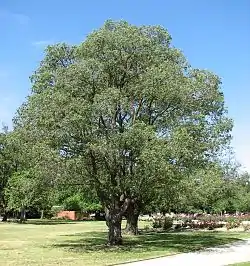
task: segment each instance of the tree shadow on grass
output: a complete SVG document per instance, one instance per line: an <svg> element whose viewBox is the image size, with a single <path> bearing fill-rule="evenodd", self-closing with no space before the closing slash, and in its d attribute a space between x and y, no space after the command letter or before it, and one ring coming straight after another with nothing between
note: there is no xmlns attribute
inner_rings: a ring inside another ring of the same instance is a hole
<svg viewBox="0 0 250 266"><path fill-rule="evenodd" d="M228 236L223 235L223 236L216 232L210 233L195 233L197 232L189 233L144 233L141 235L135 237L127 236L124 237L124 245L117 247L110 247L106 245L107 232L87 232L82 234L66 235L69 239L66 241L52 245L55 247L67 249L72 252L87 253L98 251L109 252L117 252L115 253L125 252L138 253L155 251L160 252L164 252L179 253L196 251L208 247L212 247L232 243L241 240L241 239L228 235ZM74 237L74 240L69 238Z"/></svg>

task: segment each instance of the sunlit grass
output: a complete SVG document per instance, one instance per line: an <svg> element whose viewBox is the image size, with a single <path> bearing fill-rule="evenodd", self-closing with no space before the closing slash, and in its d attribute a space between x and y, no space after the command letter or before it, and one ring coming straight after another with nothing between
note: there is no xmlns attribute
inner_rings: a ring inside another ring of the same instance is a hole
<svg viewBox="0 0 250 266"><path fill-rule="evenodd" d="M230 265L231 266L250 266L250 262L245 262L241 263L238 263Z"/></svg>
<svg viewBox="0 0 250 266"><path fill-rule="evenodd" d="M229 243L233 242L245 237L250 237L250 234L245 233L197 232L163 233L145 232L138 236L124 236L124 246L111 248L106 246L107 229L104 222L78 222L74 223L50 221L34 221L26 224L16 224L12 223L0 224L0 265L101 265L108 265L137 260L168 255L177 253L197 250L206 247ZM141 227L144 227L145 223L141 223Z"/></svg>

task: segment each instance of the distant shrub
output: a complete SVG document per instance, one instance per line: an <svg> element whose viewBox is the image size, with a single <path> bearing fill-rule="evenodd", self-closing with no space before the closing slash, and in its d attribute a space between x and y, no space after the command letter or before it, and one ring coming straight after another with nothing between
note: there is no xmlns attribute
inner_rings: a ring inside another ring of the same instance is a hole
<svg viewBox="0 0 250 266"><path fill-rule="evenodd" d="M70 221L68 217L54 217L50 220L59 221Z"/></svg>
<svg viewBox="0 0 250 266"><path fill-rule="evenodd" d="M184 228L199 229L203 229L214 230L214 229L223 227L223 223L221 221L220 217L212 216L200 216L197 218L193 217L193 219L188 217L182 218L180 219L179 217L179 221L182 221L181 226Z"/></svg>
<svg viewBox="0 0 250 266"><path fill-rule="evenodd" d="M177 230L181 229L183 226L184 225L179 223L175 225L174 229Z"/></svg>
<svg viewBox="0 0 250 266"><path fill-rule="evenodd" d="M154 219L153 217L152 227L155 228L162 228L162 218L160 217L155 217Z"/></svg>
<svg viewBox="0 0 250 266"><path fill-rule="evenodd" d="M162 228L164 230L168 230L172 228L173 224L173 219L169 217L155 217L153 221L152 226L154 228Z"/></svg>
<svg viewBox="0 0 250 266"><path fill-rule="evenodd" d="M50 213L51 213L51 217L56 217L59 212L63 210L63 206L52 206Z"/></svg>
<svg viewBox="0 0 250 266"><path fill-rule="evenodd" d="M227 219L227 222L226 226L227 230L235 228L238 228L241 224L241 223L240 219L230 217L230 218Z"/></svg>
<svg viewBox="0 0 250 266"><path fill-rule="evenodd" d="M163 220L162 226L163 230L168 230L172 228L173 226L173 219L169 217L165 217Z"/></svg>
<svg viewBox="0 0 250 266"><path fill-rule="evenodd" d="M150 230L150 226L149 225L145 225L144 228L145 231L149 231Z"/></svg>
<svg viewBox="0 0 250 266"><path fill-rule="evenodd" d="M65 199L63 203L64 210L73 211L80 211L81 209L82 199L80 195L78 194L74 194L76 195L73 195Z"/></svg>
<svg viewBox="0 0 250 266"><path fill-rule="evenodd" d="M96 212L100 211L99 212L103 210L103 208L101 204L97 202L82 202L81 207L83 211L88 212Z"/></svg>
<svg viewBox="0 0 250 266"><path fill-rule="evenodd" d="M242 224L244 231L250 231L250 224Z"/></svg>

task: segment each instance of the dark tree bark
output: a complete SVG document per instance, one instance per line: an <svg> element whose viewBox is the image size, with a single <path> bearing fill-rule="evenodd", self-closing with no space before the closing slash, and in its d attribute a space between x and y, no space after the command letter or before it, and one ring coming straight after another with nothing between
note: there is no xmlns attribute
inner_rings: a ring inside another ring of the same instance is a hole
<svg viewBox="0 0 250 266"><path fill-rule="evenodd" d="M21 210L20 221L22 224L25 220L26 222L26 211L23 207Z"/></svg>
<svg viewBox="0 0 250 266"><path fill-rule="evenodd" d="M8 217L8 213L5 199L3 198L5 197L1 197L0 199L2 204L1 203L1 208L3 211L2 222L7 222Z"/></svg>
<svg viewBox="0 0 250 266"><path fill-rule="evenodd" d="M122 243L121 227L122 217L122 213L120 209L121 208L111 208L107 209L107 207L105 211L106 215L106 222L109 229L108 236L108 245L121 245Z"/></svg>
<svg viewBox="0 0 250 266"><path fill-rule="evenodd" d="M140 209L138 201L132 200L128 207L126 211L125 216L127 220L125 231L127 234L136 235L138 234L138 220L140 212Z"/></svg>
<svg viewBox="0 0 250 266"><path fill-rule="evenodd" d="M108 245L121 245L122 243L121 226L121 221L114 221L116 222L111 222L109 225L108 243Z"/></svg>
<svg viewBox="0 0 250 266"><path fill-rule="evenodd" d="M127 222L126 224L125 231L127 234L136 235L138 234L138 218L140 216L132 212L126 215Z"/></svg>
<svg viewBox="0 0 250 266"><path fill-rule="evenodd" d="M6 212L5 211L2 218L2 222L7 222L8 217L8 213Z"/></svg>

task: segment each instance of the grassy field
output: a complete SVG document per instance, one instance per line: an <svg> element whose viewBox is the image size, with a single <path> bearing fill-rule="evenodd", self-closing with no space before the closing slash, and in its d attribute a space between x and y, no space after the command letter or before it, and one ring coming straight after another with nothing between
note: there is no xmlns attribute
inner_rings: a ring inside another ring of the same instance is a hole
<svg viewBox="0 0 250 266"><path fill-rule="evenodd" d="M233 264L230 266L250 266L250 262L244 262L242 263Z"/></svg>
<svg viewBox="0 0 250 266"><path fill-rule="evenodd" d="M0 223L0 265L85 265L111 265L119 263L173 254L177 253L197 250L206 247L229 243L233 242L245 237L250 237L248 233L225 233L211 232L167 233L155 233L145 232L136 237L124 236L124 245L121 247L110 248L105 245L107 234L107 229L104 222L80 222L72 223L64 222L34 221L26 224ZM141 228L145 225L141 223Z"/></svg>

